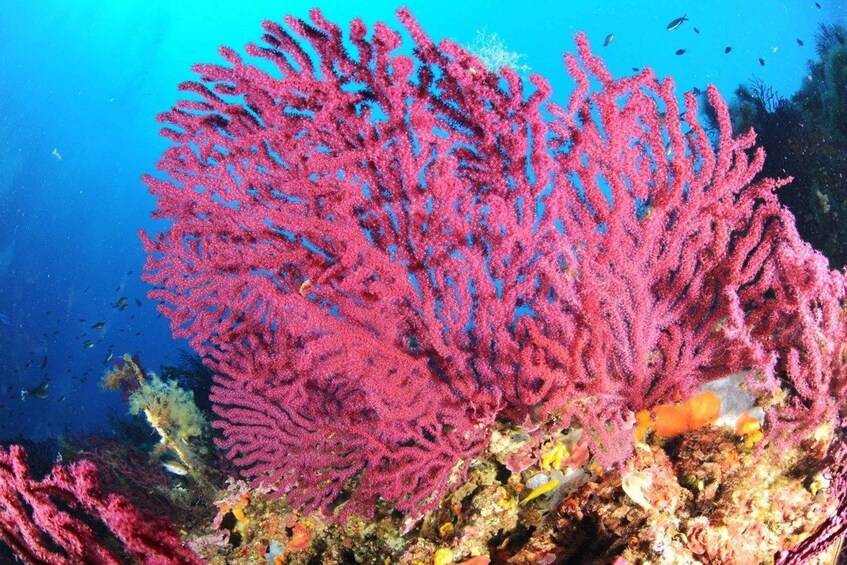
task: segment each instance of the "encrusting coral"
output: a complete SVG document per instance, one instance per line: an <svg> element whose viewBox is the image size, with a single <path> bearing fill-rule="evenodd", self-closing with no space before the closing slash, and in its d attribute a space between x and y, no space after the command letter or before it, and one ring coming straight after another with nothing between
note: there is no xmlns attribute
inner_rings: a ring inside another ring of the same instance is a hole
<svg viewBox="0 0 847 565"><path fill-rule="evenodd" d="M813 440L784 452L747 447L744 437L728 426L708 424L666 440L649 430L626 463L617 470L600 468L593 459L569 456L567 452L580 452L578 432L565 437L549 428L499 423L488 449L471 463L466 480L412 528L388 506L382 506L371 520L354 518L343 524L329 523L318 513L304 515L241 482L232 482L227 496L218 504L219 514L212 530L200 529L190 533L191 546L212 564L247 564L264 557L270 562L292 564L396 563L403 565L431 565L439 563L525 565L598 562L609 563L700 564L773 563L778 552L807 538L835 508L837 501L830 496L820 447ZM561 477L554 488L530 499L528 495L539 476Z"/></svg>

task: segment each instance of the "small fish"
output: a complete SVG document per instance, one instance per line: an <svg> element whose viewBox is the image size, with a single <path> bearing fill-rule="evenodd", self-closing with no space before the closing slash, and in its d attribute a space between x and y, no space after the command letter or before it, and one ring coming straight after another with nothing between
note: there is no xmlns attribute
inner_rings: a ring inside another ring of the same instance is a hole
<svg viewBox="0 0 847 565"><path fill-rule="evenodd" d="M683 55L685 52L686 54L686 49L679 49L674 53L678 56Z"/></svg>
<svg viewBox="0 0 847 565"><path fill-rule="evenodd" d="M142 306L142 302L138 299L136 297L135 302L138 307L140 307Z"/></svg>
<svg viewBox="0 0 847 565"><path fill-rule="evenodd" d="M667 26L667 31L672 31L676 29L681 26L683 22L688 21L687 14L675 19L670 22Z"/></svg>
<svg viewBox="0 0 847 565"><path fill-rule="evenodd" d="M27 389L21 390L21 400L25 400L27 396L32 396L39 399L46 399L49 394L48 390L49 384L49 379L45 379L42 383L35 387L31 389Z"/></svg>
<svg viewBox="0 0 847 565"><path fill-rule="evenodd" d="M113 352L110 351L107 355L104 360L104 363L106 363L110 361L113 357Z"/></svg>
<svg viewBox="0 0 847 565"><path fill-rule="evenodd" d="M726 55L732 51L732 46L727 46L724 51Z"/></svg>
<svg viewBox="0 0 847 565"><path fill-rule="evenodd" d="M41 363L40 367L41 369L45 369L47 367L48 363L48 356L44 356Z"/></svg>
<svg viewBox="0 0 847 565"><path fill-rule="evenodd" d="M821 9L821 4L817 2L815 2L815 6L819 9Z"/></svg>
<svg viewBox="0 0 847 565"><path fill-rule="evenodd" d="M7 325L5 326L10 326L11 324L11 318L8 314L2 313L0 313L0 324Z"/></svg>
<svg viewBox="0 0 847 565"><path fill-rule="evenodd" d="M765 66L765 60L763 58L759 58L758 60L760 65L763 66Z"/></svg>
<svg viewBox="0 0 847 565"><path fill-rule="evenodd" d="M700 34L699 28L695 27L693 29L696 34Z"/></svg>
<svg viewBox="0 0 847 565"><path fill-rule="evenodd" d="M633 72L639 72L640 70L640 68L638 67L633 67L631 68Z"/></svg>
<svg viewBox="0 0 847 565"><path fill-rule="evenodd" d="M106 324L103 321L99 321L92 325L92 329L100 329L104 328Z"/></svg>
<svg viewBox="0 0 847 565"><path fill-rule="evenodd" d="M553 479L548 481L540 486L532 490L525 498L520 501L521 506L522 505L540 496L556 489L560 483L560 479Z"/></svg>
<svg viewBox="0 0 847 565"><path fill-rule="evenodd" d="M702 90L695 86L695 87L692 88L692 93L698 96L699 96L702 94Z"/></svg>
<svg viewBox="0 0 847 565"><path fill-rule="evenodd" d="M804 46L804 42L801 39L797 38L796 41L799 47L800 46Z"/></svg>
<svg viewBox="0 0 847 565"><path fill-rule="evenodd" d="M57 400L60 402L64 401L66 397L65 395L61 395Z"/></svg>
<svg viewBox="0 0 847 565"><path fill-rule="evenodd" d="M61 161L62 159L62 157L57 148L54 148L51 154L54 157L58 160Z"/></svg>
<svg viewBox="0 0 847 565"><path fill-rule="evenodd" d="M604 47L608 47L612 42L614 39L614 34L610 33L605 38L603 45Z"/></svg>
<svg viewBox="0 0 847 565"><path fill-rule="evenodd" d="M94 347L95 344L90 340L85 340L83 344L83 348L85 349L89 349Z"/></svg>
<svg viewBox="0 0 847 565"><path fill-rule="evenodd" d="M184 476L188 475L189 470L185 466L180 463L176 462L169 462L165 461L167 462L162 462L162 465L165 470L176 475L180 476Z"/></svg>

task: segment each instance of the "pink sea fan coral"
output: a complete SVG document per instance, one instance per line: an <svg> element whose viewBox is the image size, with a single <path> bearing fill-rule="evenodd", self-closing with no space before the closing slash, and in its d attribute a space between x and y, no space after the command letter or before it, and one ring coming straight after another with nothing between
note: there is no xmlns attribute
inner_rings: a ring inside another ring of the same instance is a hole
<svg viewBox="0 0 847 565"><path fill-rule="evenodd" d="M103 492L96 477L97 471L93 464L83 461L67 466L57 464L46 478L37 480L31 476L24 451L20 446L12 446L7 450L0 449L0 538L23 562L68 565L81 563L116 564L123 563L125 557L104 541L102 532L106 531L121 543L126 553L141 563L154 565L201 564L200 560L184 545L169 522L144 516L122 497Z"/></svg>
<svg viewBox="0 0 847 565"><path fill-rule="evenodd" d="M296 505L369 514L380 496L415 514L433 506L451 482L463 478L469 459L486 445L488 425L498 416L520 421L556 416L563 427L580 424L593 453L604 463L620 462L630 452L632 412L689 392L700 384L741 369L757 369L750 384L772 390L782 378L796 390L790 426L807 425L813 416L834 414L830 391L832 347L825 347L819 364L807 371L791 358L817 351L811 335L828 328L825 342L843 330L833 317L843 286L796 235L791 215L778 204L773 191L782 181L753 181L763 161L752 134L733 139L725 105L713 87L707 92L720 124L714 141L698 123L696 98L687 93L682 118L670 79L659 82L650 70L615 81L578 34L579 57L568 55L565 64L578 84L566 109L546 102L551 88L538 74L525 83L508 67L495 73L453 42L434 44L405 9L397 13L413 41L414 56L400 55L401 35L379 23L369 35L361 20L351 23L349 37L314 10L310 22L287 17L287 28L266 21L264 43L245 49L263 65L252 65L230 48L220 49L227 65L196 65L201 80L180 85L191 96L160 117L173 144L158 163L165 176L144 177L169 228L154 238L142 233L148 260L145 276L177 336L187 338L217 374L212 396L224 447L246 476L276 484ZM805 265L811 278L799 287L783 276ZM830 284L834 290L826 306L810 300L810 293ZM783 321L799 329L774 333Z"/></svg>

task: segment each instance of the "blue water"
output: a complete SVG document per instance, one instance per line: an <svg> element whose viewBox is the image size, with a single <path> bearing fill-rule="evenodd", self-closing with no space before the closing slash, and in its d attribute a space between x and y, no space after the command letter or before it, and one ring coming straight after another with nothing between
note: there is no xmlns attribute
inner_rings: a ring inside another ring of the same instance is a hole
<svg viewBox="0 0 847 565"><path fill-rule="evenodd" d="M108 354L138 353L149 370L177 360L177 350L187 345L173 340L166 322L145 297L148 286L139 279L144 258L136 231L156 228L149 216L154 203L138 177L151 169L167 142L159 137L155 114L170 107L177 98L177 83L192 78L190 67L193 62L219 62L218 45L241 46L260 37L260 20L281 18L286 12L303 17L316 2L274 1L227 2L219 1L8 2L0 4L0 315L0 442L21 435L38 440L62 434L96 431L108 434L110 416L122 417L127 410L116 394L99 390ZM714 82L728 99L736 87L756 76L787 98L806 80L806 61L814 56L814 37L818 24L847 21L847 3L822 0L820 9L808 1L633 2L518 2L417 0L406 3L433 38L447 38L469 46L480 29L497 35L510 50L526 55L520 61L551 80L556 101L566 102L572 83L562 67L561 53L573 49L573 33L583 29L614 74L629 74L634 67L652 66L660 76L674 75L680 91ZM334 2L319 4L329 20L343 23L358 15L370 24L379 19L397 28L394 2ZM48 398L21 398L21 390L35 387L50 377ZM690 19L671 33L665 29L670 21L685 14ZM120 297L127 297L125 310L114 307ZM611 33L615 38L604 48L603 39ZM91 327L102 320L102 330Z"/></svg>

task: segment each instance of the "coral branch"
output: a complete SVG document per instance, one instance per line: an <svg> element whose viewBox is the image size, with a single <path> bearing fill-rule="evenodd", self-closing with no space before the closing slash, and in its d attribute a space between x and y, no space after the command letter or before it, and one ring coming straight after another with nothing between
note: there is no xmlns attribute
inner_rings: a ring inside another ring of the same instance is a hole
<svg viewBox="0 0 847 565"><path fill-rule="evenodd" d="M18 446L11 446L8 451L0 450L0 537L20 559L28 563L71 564L83 563L116 564L124 562L124 555L116 553L101 537L102 526L121 543L125 552L143 564L200 564L200 560L181 543L179 536L166 521L146 518L119 495L101 493L93 463L82 461L69 466L56 465L50 475L38 481L31 477L24 450Z"/></svg>

